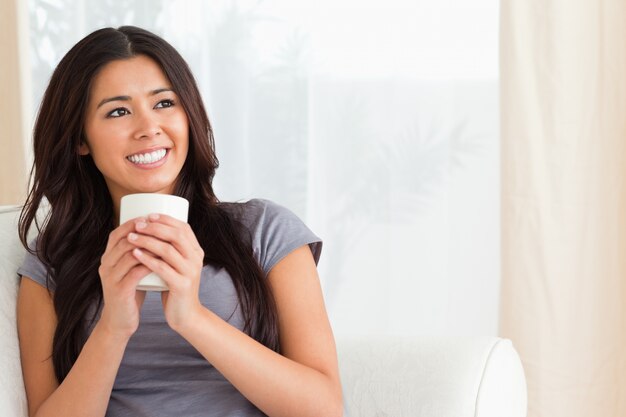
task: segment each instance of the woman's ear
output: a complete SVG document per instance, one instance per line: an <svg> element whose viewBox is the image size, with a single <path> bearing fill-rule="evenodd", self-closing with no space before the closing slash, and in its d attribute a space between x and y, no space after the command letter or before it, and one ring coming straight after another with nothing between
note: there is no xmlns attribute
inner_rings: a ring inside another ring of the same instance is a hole
<svg viewBox="0 0 626 417"><path fill-rule="evenodd" d="M84 141L82 141L79 147L79 153L81 156L88 155L90 152L89 148L86 142Z"/></svg>

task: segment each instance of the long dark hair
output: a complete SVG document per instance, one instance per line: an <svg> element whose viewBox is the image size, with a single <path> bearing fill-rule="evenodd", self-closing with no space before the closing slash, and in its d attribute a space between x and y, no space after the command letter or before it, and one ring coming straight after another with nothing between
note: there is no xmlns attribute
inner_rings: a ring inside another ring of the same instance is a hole
<svg viewBox="0 0 626 417"><path fill-rule="evenodd" d="M277 315L275 303L263 271L253 256L252 247L243 227L215 196L212 182L218 163L215 153L212 129L194 78L186 62L169 43L152 33L135 26L99 29L83 39L66 54L53 73L41 105L34 129L34 162L31 173L30 191L20 216L19 231L21 242L31 253L35 253L48 269L48 283L53 282L55 286L53 297L58 323L54 334L52 358L57 379L60 383L69 372L86 341L90 307L101 308L103 295L98 270L100 257L104 252L109 234L115 227L113 204L103 177L96 167L90 155L79 156L79 146L84 139L85 115L92 81L104 65L112 61L146 55L159 64L177 94L189 120L189 152L177 181L174 194L190 200L189 222L205 254L204 263L223 267L229 272L237 292L244 319L244 332L275 351L279 350ZM35 248L28 248L27 235L34 222L39 233ZM49 204L48 216L41 222L37 221L37 212L45 197Z"/></svg>

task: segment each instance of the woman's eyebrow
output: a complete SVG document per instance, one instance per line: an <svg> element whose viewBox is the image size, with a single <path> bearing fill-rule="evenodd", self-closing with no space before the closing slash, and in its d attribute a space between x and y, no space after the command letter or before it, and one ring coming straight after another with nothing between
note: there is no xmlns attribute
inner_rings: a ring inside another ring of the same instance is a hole
<svg viewBox="0 0 626 417"><path fill-rule="evenodd" d="M97 108L101 107L104 104L113 101L130 101L133 99L129 96L116 96L114 97L106 98L100 101L98 105L97 104ZM174 91L170 88L159 88L149 92L150 97L151 96L164 92L169 91Z"/></svg>
<svg viewBox="0 0 626 417"><path fill-rule="evenodd" d="M99 108L106 103L113 101L130 101L132 97L128 96L116 96L114 97L106 98L100 101L98 105L97 104L97 108Z"/></svg>

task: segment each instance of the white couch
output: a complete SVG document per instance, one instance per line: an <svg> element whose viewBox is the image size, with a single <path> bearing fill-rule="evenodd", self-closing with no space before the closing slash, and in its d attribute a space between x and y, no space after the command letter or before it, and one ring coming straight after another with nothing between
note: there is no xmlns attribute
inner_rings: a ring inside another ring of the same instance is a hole
<svg viewBox="0 0 626 417"><path fill-rule="evenodd" d="M378 337L348 338L337 335L338 351L347 417L526 417L526 384L520 360L510 341L494 337L455 338L394 338ZM28 415L20 363L15 313L18 276L15 272L25 253L17 237L17 219L20 209L16 207L0 206L0 336L0 417L24 417Z"/></svg>

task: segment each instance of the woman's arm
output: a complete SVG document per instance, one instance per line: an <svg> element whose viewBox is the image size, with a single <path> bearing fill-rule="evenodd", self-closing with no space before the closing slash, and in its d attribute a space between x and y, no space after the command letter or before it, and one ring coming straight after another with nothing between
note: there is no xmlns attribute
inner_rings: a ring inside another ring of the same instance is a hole
<svg viewBox="0 0 626 417"><path fill-rule="evenodd" d="M17 308L21 361L28 403L29 415L38 417L53 416L73 417L104 416L109 400L113 384L127 341L111 335L97 324L74 365L62 384L59 385L56 379L52 362L52 344L56 323L56 317L50 293L42 286L27 278L23 277L20 285Z"/></svg>
<svg viewBox="0 0 626 417"><path fill-rule="evenodd" d="M185 338L248 399L270 417L322 416L327 417L341 416L343 407L335 344L325 308L317 271L310 248L306 245L294 251L277 264L270 272L268 278L274 294L278 310L280 339L282 356L272 351L232 326L207 309L202 309L197 319L187 321L183 327L175 329Z"/></svg>
<svg viewBox="0 0 626 417"><path fill-rule="evenodd" d="M103 287L104 306L100 317L73 366L61 384L57 382L51 357L54 333L57 325L57 319L51 295L48 290L27 277L22 278L18 296L17 315L21 359L30 416L45 417L52 416L73 417L105 416L115 378L128 341L139 325L140 308L145 298L145 292L135 290L138 281L150 271L135 259L130 252L135 247L127 242L126 235L135 228L134 219L120 226L111 233L98 271Z"/></svg>

